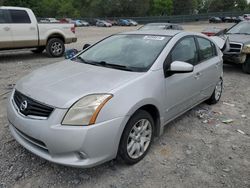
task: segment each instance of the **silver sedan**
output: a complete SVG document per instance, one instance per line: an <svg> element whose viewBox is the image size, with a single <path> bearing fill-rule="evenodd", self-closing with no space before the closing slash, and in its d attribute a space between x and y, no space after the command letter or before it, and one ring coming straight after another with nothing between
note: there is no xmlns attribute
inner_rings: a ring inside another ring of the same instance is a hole
<svg viewBox="0 0 250 188"><path fill-rule="evenodd" d="M113 35L85 49L72 59L46 66L31 73L19 81L11 94L8 104L8 115L11 133L20 144L35 154L52 162L64 165L85 168L94 166L113 159L119 156L128 164L138 163L148 153L154 137L161 135L166 124L205 100L209 104L216 104L221 97L223 81L222 54L216 44L205 35L172 30L170 31L136 31Z"/></svg>

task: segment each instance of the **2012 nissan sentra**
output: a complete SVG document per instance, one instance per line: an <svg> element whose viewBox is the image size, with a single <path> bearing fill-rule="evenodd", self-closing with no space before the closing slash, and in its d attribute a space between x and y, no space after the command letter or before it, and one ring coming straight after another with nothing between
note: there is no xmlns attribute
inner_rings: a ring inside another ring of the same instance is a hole
<svg viewBox="0 0 250 188"><path fill-rule="evenodd" d="M215 43L203 34L180 31L158 31L135 31L113 35L87 48L72 59L46 66L31 73L19 81L13 91L8 102L8 115L11 133L20 144L35 154L52 162L64 165L85 168L94 166L113 159L119 156L128 164L133 164L143 159L149 150L154 137L161 135L166 124L195 106L205 101L212 105L218 102L222 94L223 76L222 53Z"/></svg>

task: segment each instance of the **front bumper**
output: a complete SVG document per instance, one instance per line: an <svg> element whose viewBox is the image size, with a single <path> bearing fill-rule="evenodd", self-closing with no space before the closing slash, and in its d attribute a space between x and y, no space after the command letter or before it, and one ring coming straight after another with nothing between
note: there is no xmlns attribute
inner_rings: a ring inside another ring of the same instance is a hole
<svg viewBox="0 0 250 188"><path fill-rule="evenodd" d="M246 60L247 55L245 54L224 54L223 56L223 60L226 61L233 63L239 64L243 64Z"/></svg>
<svg viewBox="0 0 250 188"><path fill-rule="evenodd" d="M67 111L63 109L55 109L48 120L36 120L21 116L14 107L11 98L8 102L8 108L7 113L10 124L10 130L15 139L24 147L33 153L49 161L67 166L87 168L92 167L112 159L116 157L120 139L123 128L128 118L119 118L89 126L62 126L58 120L62 118Z"/></svg>

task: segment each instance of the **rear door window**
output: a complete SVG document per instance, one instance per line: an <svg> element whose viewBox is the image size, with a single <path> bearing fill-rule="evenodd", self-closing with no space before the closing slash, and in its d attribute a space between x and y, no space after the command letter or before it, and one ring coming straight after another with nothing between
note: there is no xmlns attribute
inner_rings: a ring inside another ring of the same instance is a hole
<svg viewBox="0 0 250 188"><path fill-rule="evenodd" d="M210 41L204 38L198 37L197 39L199 47L200 61L204 61L213 57L216 56L216 49L214 44Z"/></svg>
<svg viewBox="0 0 250 188"><path fill-rule="evenodd" d="M27 12L23 10L9 10L11 19L12 21L12 23L21 24L26 24L31 23L31 21Z"/></svg>
<svg viewBox="0 0 250 188"><path fill-rule="evenodd" d="M4 24L9 22L8 19L8 15L6 10L1 10L0 8L0 24Z"/></svg>

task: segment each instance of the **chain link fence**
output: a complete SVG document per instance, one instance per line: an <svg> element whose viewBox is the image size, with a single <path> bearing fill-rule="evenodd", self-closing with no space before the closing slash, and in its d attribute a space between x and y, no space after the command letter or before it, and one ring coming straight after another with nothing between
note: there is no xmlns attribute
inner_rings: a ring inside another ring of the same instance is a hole
<svg viewBox="0 0 250 188"><path fill-rule="evenodd" d="M122 19L132 19L136 21L140 24L143 24L155 22L160 22L179 23L191 22L200 21L207 21L209 18L214 16L219 17L234 17L241 16L244 14L249 13L247 12L213 12L215 13L210 13L191 15L184 15L166 16L157 16L139 17L117 17L107 18L109 17L103 18L98 18L101 19L109 19L113 20ZM84 20L89 21L93 19L94 18L81 18Z"/></svg>

